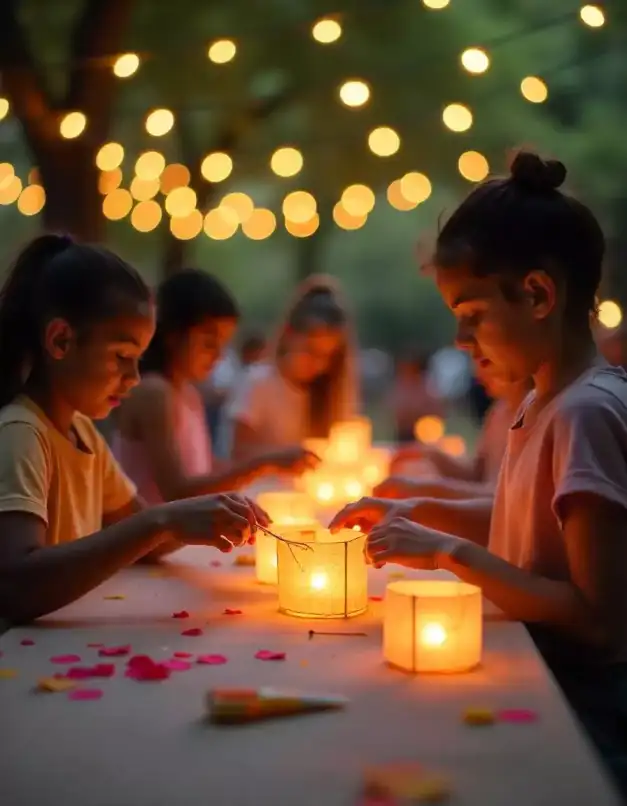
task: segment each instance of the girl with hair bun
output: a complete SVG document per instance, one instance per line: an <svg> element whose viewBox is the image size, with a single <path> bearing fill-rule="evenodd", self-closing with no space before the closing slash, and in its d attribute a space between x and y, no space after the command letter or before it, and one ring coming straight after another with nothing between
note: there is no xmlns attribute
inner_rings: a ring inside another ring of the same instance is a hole
<svg viewBox="0 0 627 806"><path fill-rule="evenodd" d="M458 321L457 345L470 353L482 376L509 383L533 379L534 390L524 401L510 429L490 519L488 502L363 501L339 513L332 527L370 520L367 556L377 567L390 561L421 568L443 568L482 588L484 595L511 618L524 622L585 728L610 767L624 795L627 790L627 374L598 357L591 328L606 245L599 223L587 207L559 189L567 175L564 165L523 151L513 159L510 177L490 179L474 189L443 226L438 238L433 263L437 287Z"/></svg>

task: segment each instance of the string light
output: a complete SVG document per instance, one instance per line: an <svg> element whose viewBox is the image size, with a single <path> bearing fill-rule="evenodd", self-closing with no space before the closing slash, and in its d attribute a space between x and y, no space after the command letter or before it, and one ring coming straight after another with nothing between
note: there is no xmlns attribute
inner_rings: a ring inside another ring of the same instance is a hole
<svg viewBox="0 0 627 806"><path fill-rule="evenodd" d="M215 208L209 211L205 217L203 226L205 234L210 238L216 240L225 240L233 236L237 230L238 226L237 222L223 215L219 208Z"/></svg>
<svg viewBox="0 0 627 806"><path fill-rule="evenodd" d="M285 227L288 233L295 237L304 238L309 237L315 233L319 226L320 222L318 214L317 213L305 222L297 222L287 219L285 221Z"/></svg>
<svg viewBox="0 0 627 806"><path fill-rule="evenodd" d="M133 75L138 70L140 63L139 56L135 53L126 53L117 58L113 66L113 71L117 78L127 78Z"/></svg>
<svg viewBox="0 0 627 806"><path fill-rule="evenodd" d="M366 216L373 210L375 203L375 194L368 186L361 184L355 184L348 187L343 191L341 199L341 205L350 216L357 217Z"/></svg>
<svg viewBox="0 0 627 806"><path fill-rule="evenodd" d="M256 208L251 215L242 225L242 230L245 235L252 240L262 240L270 237L276 228L276 218L274 214L271 210L263 208Z"/></svg>
<svg viewBox="0 0 627 806"><path fill-rule="evenodd" d="M170 221L170 230L175 238L181 240L190 240L198 236L202 229L203 221L203 217L199 210L193 209L185 216L172 218Z"/></svg>
<svg viewBox="0 0 627 806"><path fill-rule="evenodd" d="M133 198L140 202L149 201L147 200L153 199L160 189L160 183L159 179L145 179L135 176L132 181L130 187L130 191Z"/></svg>
<svg viewBox="0 0 627 806"><path fill-rule="evenodd" d="M173 218L178 217L185 218L191 215L196 206L197 198L195 191L191 188L185 186L173 189L167 196L165 202L165 209Z"/></svg>
<svg viewBox="0 0 627 806"><path fill-rule="evenodd" d="M134 207L131 214L131 224L138 232L149 232L155 229L159 224L162 218L162 210L159 204L153 200L143 200Z"/></svg>
<svg viewBox="0 0 627 806"><path fill-rule="evenodd" d="M286 196L283 202L282 209L285 218L294 223L305 223L311 220L317 211L317 206L315 198L309 193L305 191L299 190L291 193Z"/></svg>
<svg viewBox="0 0 627 806"><path fill-rule="evenodd" d="M338 40L342 34L342 28L340 24L336 19L330 18L322 18L313 25L312 31L312 35L315 40L322 44L329 44Z"/></svg>
<svg viewBox="0 0 627 806"><path fill-rule="evenodd" d="M15 176L15 172L13 166L9 163L3 162L5 163L0 163L0 191L9 185Z"/></svg>
<svg viewBox="0 0 627 806"><path fill-rule="evenodd" d="M160 187L161 191L165 196L178 187L187 186L192 178L189 170L185 165L178 163L173 163L166 166L160 178Z"/></svg>
<svg viewBox="0 0 627 806"><path fill-rule="evenodd" d="M228 209L234 212L237 218L237 224L244 224L252 215L254 208L253 200L246 194L241 192L234 192L226 195L221 201L219 207Z"/></svg>
<svg viewBox="0 0 627 806"><path fill-rule="evenodd" d="M163 136L171 130L174 124L174 114L168 109L164 108L160 108L154 110L147 115L145 122L145 127L148 134L157 137Z"/></svg>
<svg viewBox="0 0 627 806"><path fill-rule="evenodd" d="M593 5L584 5L580 10L579 15L583 23L590 27L596 28L604 26L605 21L605 15L603 11L599 6Z"/></svg>
<svg viewBox="0 0 627 806"><path fill-rule="evenodd" d="M121 144L114 142L110 142L105 144L98 150L95 161L98 168L102 171L110 171L120 166L124 158L124 150Z"/></svg>
<svg viewBox="0 0 627 806"><path fill-rule="evenodd" d="M116 168L109 171L103 171L98 178L98 189L101 194L104 195L111 193L121 185L123 178L123 174L121 168Z"/></svg>
<svg viewBox="0 0 627 806"><path fill-rule="evenodd" d="M28 174L28 183L30 184L37 185L41 184L40 174L37 167L33 167Z"/></svg>
<svg viewBox="0 0 627 806"><path fill-rule="evenodd" d="M230 175L233 169L233 162L230 156L223 152L214 152L207 155L202 161L200 170L202 175L207 181L215 183L223 181Z"/></svg>
<svg viewBox="0 0 627 806"><path fill-rule="evenodd" d="M283 177L290 177L299 173L303 166L303 157L300 151L292 147L283 147L276 150L271 157L270 165L273 172L277 175Z"/></svg>
<svg viewBox="0 0 627 806"><path fill-rule="evenodd" d="M465 105L454 103L445 107L442 114L443 121L446 127L455 132L463 132L468 130L472 126L473 118L471 111Z"/></svg>
<svg viewBox="0 0 627 806"><path fill-rule="evenodd" d="M401 180L399 179L392 182L389 186L386 193L389 204L396 209L400 211L407 211L415 209L417 203L407 200L403 194L401 188Z"/></svg>
<svg viewBox="0 0 627 806"><path fill-rule="evenodd" d="M60 122L59 130L62 137L66 139L74 139L80 136L86 127L87 121L86 116L82 113L77 111L66 113Z"/></svg>
<svg viewBox="0 0 627 806"><path fill-rule="evenodd" d="M121 220L130 212L133 206L133 200L129 191L125 189L119 188L114 190L106 196L103 201L103 213L106 218L110 220Z"/></svg>
<svg viewBox="0 0 627 806"><path fill-rule="evenodd" d="M339 95L340 99L346 106L354 108L360 107L366 104L370 97L370 89L367 83L362 80L355 79L344 82L339 89Z"/></svg>
<svg viewBox="0 0 627 806"><path fill-rule="evenodd" d="M431 194L432 190L431 182L424 174L417 172L409 172L400 179L400 190L402 194L407 201L419 204L427 200Z"/></svg>
<svg viewBox="0 0 627 806"><path fill-rule="evenodd" d="M600 303L598 310L598 320L605 328L616 328L622 323L622 312L620 307L614 300L607 300Z"/></svg>
<svg viewBox="0 0 627 806"><path fill-rule="evenodd" d="M224 64L232 61L236 54L237 50L235 42L229 39L222 39L214 42L209 46L207 54L209 60L217 64Z"/></svg>
<svg viewBox="0 0 627 806"><path fill-rule="evenodd" d="M44 188L38 184L32 184L23 189L18 199L17 204L18 209L24 216L30 216L38 214L44 207L46 198Z"/></svg>
<svg viewBox="0 0 627 806"><path fill-rule="evenodd" d="M10 105L8 100L4 97L0 97L0 120L3 120L8 114L10 110Z"/></svg>
<svg viewBox="0 0 627 806"><path fill-rule="evenodd" d="M440 10L446 8L449 4L451 0L422 0L424 6L429 9L434 10Z"/></svg>
<svg viewBox="0 0 627 806"><path fill-rule="evenodd" d="M401 141L399 136L395 130L389 127L379 127L370 132L368 139L368 144L371 151L376 155L382 157L389 157L399 151Z"/></svg>
<svg viewBox="0 0 627 806"><path fill-rule="evenodd" d="M356 230L362 227L366 223L367 215L359 215L357 216L349 214L343 206L341 202L337 202L334 207L332 215L335 222L339 227L345 230Z"/></svg>
<svg viewBox="0 0 627 806"><path fill-rule="evenodd" d="M489 164L487 160L481 153L474 151L467 151L462 154L458 161L458 168L461 175L470 182L479 182L485 179L489 172Z"/></svg>
<svg viewBox="0 0 627 806"><path fill-rule="evenodd" d="M165 158L160 152L154 151L146 151L141 154L136 161L135 166L135 173L138 178L145 180L151 180L158 179L164 170L166 162Z"/></svg>
<svg viewBox="0 0 627 806"><path fill-rule="evenodd" d="M540 78L533 76L528 76L522 80L520 87L523 97L531 103L543 103L548 97L548 89L545 83Z"/></svg>
<svg viewBox="0 0 627 806"><path fill-rule="evenodd" d="M473 47L465 50L461 55L461 62L463 67L471 74L481 74L486 72L490 64L489 58L487 54L482 48Z"/></svg>
<svg viewBox="0 0 627 806"><path fill-rule="evenodd" d="M17 175L13 175L8 182L3 183L0 189L0 204L7 205L14 203L18 198L22 191L22 181Z"/></svg>

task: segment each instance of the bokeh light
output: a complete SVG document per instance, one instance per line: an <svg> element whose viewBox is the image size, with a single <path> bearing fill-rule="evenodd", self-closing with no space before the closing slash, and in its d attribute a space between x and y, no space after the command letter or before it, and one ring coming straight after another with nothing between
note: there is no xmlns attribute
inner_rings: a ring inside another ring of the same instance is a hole
<svg viewBox="0 0 627 806"><path fill-rule="evenodd" d="M291 193L286 196L282 205L282 210L285 218L294 223L305 223L311 220L317 212L317 204L315 199L309 192L300 190Z"/></svg>
<svg viewBox="0 0 627 806"><path fill-rule="evenodd" d="M472 113L468 107L458 103L454 103L445 107L442 114L442 119L446 127L455 132L463 132L468 130L472 126L473 120Z"/></svg>
<svg viewBox="0 0 627 806"><path fill-rule="evenodd" d="M389 127L379 127L371 131L368 137L368 145L371 151L376 155L382 157L388 157L393 155L399 150L401 142L398 133L393 129Z"/></svg>
<svg viewBox="0 0 627 806"><path fill-rule="evenodd" d="M270 237L276 228L276 218L274 214L271 210L263 208L255 208L249 218L242 224L242 230L245 235L252 240L262 240Z"/></svg>
<svg viewBox="0 0 627 806"><path fill-rule="evenodd" d="M0 163L0 190L9 185L13 179L15 175L15 171L13 165L4 161L3 163Z"/></svg>
<svg viewBox="0 0 627 806"><path fill-rule="evenodd" d="M605 300L599 304L598 313L598 320L605 328L616 328L622 323L622 311L618 303L612 300Z"/></svg>
<svg viewBox="0 0 627 806"><path fill-rule="evenodd" d="M548 89L545 83L540 78L533 76L528 76L522 80L520 87L523 97L531 103L541 103L547 100L548 94Z"/></svg>
<svg viewBox="0 0 627 806"><path fill-rule="evenodd" d="M159 204L153 200L145 200L136 205L133 209L131 215L131 224L138 232L149 232L155 229L159 224L162 218L162 210Z"/></svg>
<svg viewBox="0 0 627 806"><path fill-rule="evenodd" d="M370 97L370 89L368 85L364 80L353 79L345 82L339 87L339 95L340 99L346 106L354 108L360 107L366 104Z"/></svg>
<svg viewBox="0 0 627 806"><path fill-rule="evenodd" d="M86 116L81 112L75 111L65 114L60 122L59 130L62 137L66 139L74 139L80 136L86 128L87 122Z"/></svg>
<svg viewBox="0 0 627 806"><path fill-rule="evenodd" d="M446 8L449 4L451 0L422 0L424 6L429 9L434 10L440 10Z"/></svg>
<svg viewBox="0 0 627 806"><path fill-rule="evenodd" d="M235 213L238 224L244 224L252 215L254 208L254 203L251 197L242 192L232 192L223 197L219 204L220 209L227 208Z"/></svg>
<svg viewBox="0 0 627 806"><path fill-rule="evenodd" d="M38 214L44 207L46 198L44 188L38 184L31 184L23 189L17 201L18 210L25 216L30 216Z"/></svg>
<svg viewBox="0 0 627 806"><path fill-rule="evenodd" d="M124 158L124 150L121 144L114 142L110 142L103 145L98 151L96 157L96 166L102 171L110 171L120 166Z"/></svg>
<svg viewBox="0 0 627 806"><path fill-rule="evenodd" d="M167 196L165 202L165 208L170 216L175 217L185 218L191 215L196 206L197 198L195 191L191 188L186 186L173 189Z"/></svg>
<svg viewBox="0 0 627 806"><path fill-rule="evenodd" d="M141 179L148 180L158 179L164 170L166 162L165 158L160 152L154 151L146 151L139 156L135 164L135 175Z"/></svg>
<svg viewBox="0 0 627 806"><path fill-rule="evenodd" d="M400 179L400 190L404 198L408 201L417 205L427 200L431 194L432 190L432 186L428 177L421 173L417 172L409 172Z"/></svg>
<svg viewBox="0 0 627 806"><path fill-rule="evenodd" d="M479 182L483 180L488 176L489 170L489 164L486 158L481 153L474 151L467 151L460 156L458 162L458 168L461 175L470 182Z"/></svg>
<svg viewBox="0 0 627 806"><path fill-rule="evenodd" d="M414 427L414 435L417 441L427 444L436 444L444 435L444 423L441 418L434 416L424 416L417 420Z"/></svg>
<svg viewBox="0 0 627 806"><path fill-rule="evenodd" d="M9 100L3 97L0 97L0 120L3 120L8 114L10 110L10 105Z"/></svg>
<svg viewBox="0 0 627 806"><path fill-rule="evenodd" d="M157 137L163 136L171 130L174 124L174 114L168 109L164 108L160 108L154 110L147 115L145 122L145 127L148 134Z"/></svg>
<svg viewBox="0 0 627 806"><path fill-rule="evenodd" d="M191 175L189 169L184 165L180 163L172 163L166 166L160 178L160 188L162 193L166 195L176 188L186 186L190 183Z"/></svg>
<svg viewBox="0 0 627 806"><path fill-rule="evenodd" d="M233 169L233 162L230 156L223 152L214 152L207 155L203 160L201 164L201 174L206 180L214 183L224 181L231 173Z"/></svg>
<svg viewBox="0 0 627 806"><path fill-rule="evenodd" d="M490 60L487 54L483 49L476 47L472 47L463 51L460 58L463 67L471 74L481 74L486 72L490 65Z"/></svg>
<svg viewBox="0 0 627 806"><path fill-rule="evenodd" d="M236 54L237 50L235 42L229 39L220 39L212 43L209 47L207 53L208 59L216 64L224 64L233 60Z"/></svg>
<svg viewBox="0 0 627 806"><path fill-rule="evenodd" d="M415 209L418 203L407 200L401 191L401 180L397 179L391 183L388 187L386 194L389 204L396 209L400 211L409 211Z"/></svg>
<svg viewBox="0 0 627 806"><path fill-rule="evenodd" d="M106 195L112 192L121 185L123 178L123 172L119 167L112 170L101 172L98 179L98 189L101 194Z"/></svg>
<svg viewBox="0 0 627 806"><path fill-rule="evenodd" d="M359 215L351 215L344 207L341 202L335 204L333 211L333 219L337 226L345 230L356 230L361 228L367 221L367 214Z"/></svg>
<svg viewBox="0 0 627 806"><path fill-rule="evenodd" d="M103 213L106 218L110 220L119 220L124 218L131 210L133 206L133 200L129 190L119 188L114 190L106 196L103 201Z"/></svg>
<svg viewBox="0 0 627 806"><path fill-rule="evenodd" d="M7 180L6 178L0 185L0 205L9 205L17 201L22 191L22 182L19 176L14 174Z"/></svg>
<svg viewBox="0 0 627 806"><path fill-rule="evenodd" d="M135 53L127 53L119 56L115 61L113 67L114 74L119 78L127 78L133 75L138 70L140 63L139 56Z"/></svg>
<svg viewBox="0 0 627 806"><path fill-rule="evenodd" d="M373 210L375 203L375 195L371 188L362 184L355 184L348 187L343 191L340 202L345 211L351 216L356 217L366 216Z"/></svg>
<svg viewBox="0 0 627 806"><path fill-rule="evenodd" d="M160 182L158 178L152 179L145 179L135 176L131 182L130 191L133 198L140 202L147 201L154 198L159 191L160 187Z"/></svg>
<svg viewBox="0 0 627 806"><path fill-rule="evenodd" d="M588 4L581 7L579 14L583 23L590 27L596 28L604 26L605 21L605 15L603 11L599 6Z"/></svg>
<svg viewBox="0 0 627 806"><path fill-rule="evenodd" d="M290 177L299 173L303 166L303 157L300 151L292 147L281 147L274 152L271 158L270 165L273 172L277 175L283 177Z"/></svg>
<svg viewBox="0 0 627 806"><path fill-rule="evenodd" d="M285 227L288 233L295 237L304 238L309 237L315 233L319 226L320 222L318 214L317 213L307 221L303 222L297 222L286 219L285 222Z"/></svg>
<svg viewBox="0 0 627 806"><path fill-rule="evenodd" d="M330 18L321 18L312 26L312 35L315 40L322 44L329 44L338 40L342 34L342 29L341 25L336 19Z"/></svg>
<svg viewBox="0 0 627 806"><path fill-rule="evenodd" d="M207 236L214 240L225 240L233 236L237 230L238 226L237 221L233 218L229 216L225 216L220 209L215 208L207 213L204 220L204 231Z"/></svg>
<svg viewBox="0 0 627 806"><path fill-rule="evenodd" d="M170 223L170 230L174 237L180 240L190 240L198 236L202 230L203 218L199 210L193 209L185 216L171 218Z"/></svg>

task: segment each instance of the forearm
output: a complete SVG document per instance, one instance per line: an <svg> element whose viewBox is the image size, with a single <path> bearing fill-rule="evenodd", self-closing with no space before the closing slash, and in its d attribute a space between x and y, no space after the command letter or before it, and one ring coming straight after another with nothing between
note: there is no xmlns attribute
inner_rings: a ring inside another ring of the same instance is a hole
<svg viewBox="0 0 627 806"><path fill-rule="evenodd" d="M89 536L64 544L38 549L12 563L0 573L0 611L3 616L16 623L30 621L67 605L96 587L123 567L130 565L161 544L165 532L158 508L141 512Z"/></svg>
<svg viewBox="0 0 627 806"><path fill-rule="evenodd" d="M591 610L574 586L566 582L555 581L530 573L511 564L470 541L458 541L455 547L438 558L438 566L453 573L464 581L480 587L485 597L512 619L527 622L542 622L564 628L588 640L598 640L599 633Z"/></svg>
<svg viewBox="0 0 627 806"><path fill-rule="evenodd" d="M418 499L408 502L409 519L429 527L445 533L458 536L484 547L488 545L493 499L489 497L478 497L473 499L455 500Z"/></svg>
<svg viewBox="0 0 627 806"><path fill-rule="evenodd" d="M420 491L421 495L432 498L446 500L464 500L483 499L490 498L494 491L494 486L480 482L472 481L466 481L450 478L435 479L431 482L427 481L417 483L417 487Z"/></svg>
<svg viewBox="0 0 627 806"><path fill-rule="evenodd" d="M263 463L257 459L233 464L221 471L203 477L184 479L177 484L173 492L165 497L171 500L194 497L240 489L251 483L263 473L264 469Z"/></svg>
<svg viewBox="0 0 627 806"><path fill-rule="evenodd" d="M425 458L429 460L440 474L448 480L457 480L461 482L481 482L478 466L476 461L451 456L437 449L425 452Z"/></svg>

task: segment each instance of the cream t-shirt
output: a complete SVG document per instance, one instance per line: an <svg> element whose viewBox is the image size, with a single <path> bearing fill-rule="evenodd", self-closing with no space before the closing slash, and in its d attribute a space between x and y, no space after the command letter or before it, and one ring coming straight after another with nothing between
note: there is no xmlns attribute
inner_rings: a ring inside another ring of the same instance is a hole
<svg viewBox="0 0 627 806"><path fill-rule="evenodd" d="M599 584L607 587L612 603L613 621L617 627L615 660L627 661L627 373L622 369L601 364L585 373L541 410L533 422L526 423L526 415L534 393L528 397L510 430L494 501L489 543L490 551L521 568L553 580L566 581L571 578L568 556L562 530L562 506L570 495L591 493L621 506L626 540L616 548L615 574L612 580L600 580ZM583 565L592 568L595 558L583 559ZM605 535L598 534L599 542Z"/></svg>
<svg viewBox="0 0 627 806"><path fill-rule="evenodd" d="M243 379L227 409L228 418L232 422L240 421L255 430L262 440L266 449L279 449L301 444L308 435L309 416L307 391L288 383L274 365L266 365L257 367Z"/></svg>
<svg viewBox="0 0 627 806"><path fill-rule="evenodd" d="M483 459L484 474L482 481L496 484L507 445L509 428L512 424L517 410L511 407L503 398L493 403L486 414L477 445L477 455Z"/></svg>
<svg viewBox="0 0 627 806"><path fill-rule="evenodd" d="M39 518L47 525L46 546L72 541L98 531L103 527L103 516L120 510L136 496L136 489L123 473L91 420L77 413L74 418L74 428L83 446L77 447L53 425L35 403L23 395L0 411L0 512L27 512Z"/></svg>

